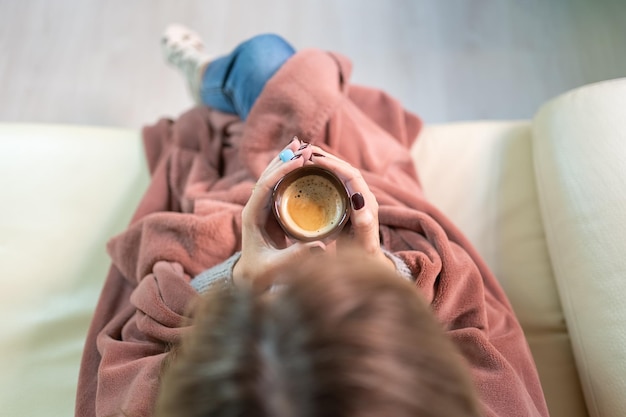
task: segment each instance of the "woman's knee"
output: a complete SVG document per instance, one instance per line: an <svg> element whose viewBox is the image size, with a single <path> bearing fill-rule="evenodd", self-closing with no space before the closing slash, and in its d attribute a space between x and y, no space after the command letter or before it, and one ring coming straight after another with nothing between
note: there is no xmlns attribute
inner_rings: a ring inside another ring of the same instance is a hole
<svg viewBox="0 0 626 417"><path fill-rule="evenodd" d="M276 34L269 33L257 35L239 45L237 53L237 60L254 69L259 74L272 74L290 57L295 53L295 49L283 38Z"/></svg>
<svg viewBox="0 0 626 417"><path fill-rule="evenodd" d="M241 54L246 54L252 56L268 53L278 55L290 55L294 53L294 49L282 36L272 33L266 33L257 35L245 41L238 46Z"/></svg>

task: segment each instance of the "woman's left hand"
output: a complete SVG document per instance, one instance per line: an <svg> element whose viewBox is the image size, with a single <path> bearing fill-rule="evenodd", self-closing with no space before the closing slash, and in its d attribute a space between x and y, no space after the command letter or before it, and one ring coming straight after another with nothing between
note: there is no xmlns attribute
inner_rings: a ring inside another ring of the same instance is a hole
<svg viewBox="0 0 626 417"><path fill-rule="evenodd" d="M349 193L351 202L351 213L350 217L351 227L350 233L341 235L337 241L338 252L348 249L356 249L376 258L395 269L393 262L381 250L378 214L379 205L374 195L365 181L360 171L348 163L316 146L311 146L312 157L310 161L314 164L328 169L336 174L344 183Z"/></svg>

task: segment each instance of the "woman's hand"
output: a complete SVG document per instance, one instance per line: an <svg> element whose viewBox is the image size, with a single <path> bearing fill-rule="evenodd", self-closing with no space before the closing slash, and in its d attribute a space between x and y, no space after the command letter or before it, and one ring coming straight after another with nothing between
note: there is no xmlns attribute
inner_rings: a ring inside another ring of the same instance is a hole
<svg viewBox="0 0 626 417"><path fill-rule="evenodd" d="M310 162L334 172L344 183L350 195L351 203L351 212L350 216L351 230L341 234L337 241L337 249L340 254L342 250L358 250L376 258L395 269L395 265L383 252L380 245L380 237L378 215L378 202L365 181L360 171L344 161L316 146L310 146L312 158Z"/></svg>
<svg viewBox="0 0 626 417"><path fill-rule="evenodd" d="M316 250L325 249L325 245L321 242L297 242L283 249L276 248L269 237L266 228L271 211L271 196L273 187L284 175L308 162L311 156L311 146L306 145L295 138L278 156L276 156L270 163L257 182L251 196L242 213L242 249L240 258L233 268L233 279L236 286L248 285L259 291L267 290L283 270L308 257Z"/></svg>

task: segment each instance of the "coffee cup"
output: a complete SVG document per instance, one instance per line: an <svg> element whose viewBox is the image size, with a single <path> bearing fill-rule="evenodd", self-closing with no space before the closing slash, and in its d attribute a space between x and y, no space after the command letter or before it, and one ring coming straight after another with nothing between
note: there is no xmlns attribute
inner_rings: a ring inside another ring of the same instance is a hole
<svg viewBox="0 0 626 417"><path fill-rule="evenodd" d="M272 206L275 217L287 235L294 239L302 241L324 240L336 236L341 230L349 219L350 207L349 195L343 183L335 174L328 170L317 166L310 165L296 169L286 175L274 186L272 196Z"/></svg>

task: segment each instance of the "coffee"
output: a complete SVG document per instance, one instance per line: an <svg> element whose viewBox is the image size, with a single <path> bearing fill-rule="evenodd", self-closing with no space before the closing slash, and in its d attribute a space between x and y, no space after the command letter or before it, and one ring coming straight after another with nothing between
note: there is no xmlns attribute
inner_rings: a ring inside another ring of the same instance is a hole
<svg viewBox="0 0 626 417"><path fill-rule="evenodd" d="M329 171L318 167L308 166L294 171L283 178L275 187L274 198L274 212L283 229L292 237L302 240L313 240L325 238L341 228L347 220L348 212L348 203L347 194L343 185L339 179Z"/></svg>

